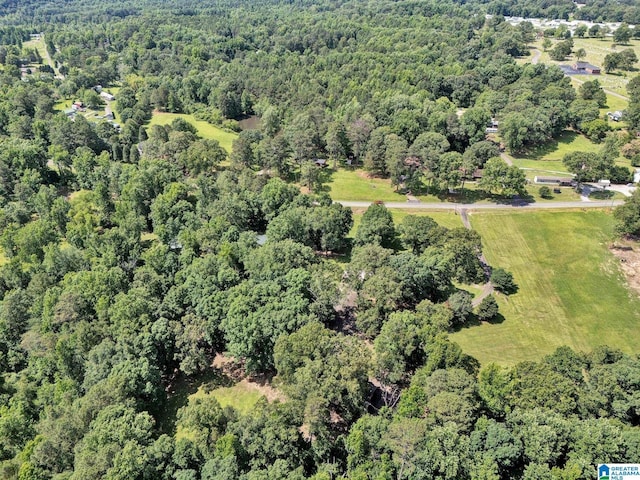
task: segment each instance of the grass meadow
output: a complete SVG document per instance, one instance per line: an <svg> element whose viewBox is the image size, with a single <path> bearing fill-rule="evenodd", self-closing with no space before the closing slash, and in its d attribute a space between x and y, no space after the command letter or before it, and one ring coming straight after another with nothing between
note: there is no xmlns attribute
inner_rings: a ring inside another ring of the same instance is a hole
<svg viewBox="0 0 640 480"><path fill-rule="evenodd" d="M563 345L568 345L576 350L587 351L600 344L606 344L627 352L637 352L638 331L637 326L640 319L640 298L628 289L616 259L607 248L613 236L613 218L608 211L582 211L546 212L540 211L520 213L475 212L471 217L472 226L482 235L485 254L491 265L505 268L512 272L519 287L518 293L508 297L501 295L497 297L504 320L500 323L473 325L462 329L452 335L452 339L460 344L465 351L479 359L482 363L493 362L509 365L520 361L537 359Z"/></svg>
<svg viewBox="0 0 640 480"><path fill-rule="evenodd" d="M605 56L610 53L619 52L625 49L632 48L636 54L640 59L640 40L636 39L631 39L628 45L616 45L613 41L612 37L598 38L583 38L573 37L574 44L573 51L583 48L586 53L586 57L581 60L603 67ZM637 69L636 71L626 72L618 70L608 74L604 73L604 68L601 75L594 76L584 75L579 75L580 80L589 80L597 78L604 88L622 95L627 95L626 86L629 80L638 74ZM562 61L557 61L551 60L548 51L545 52L542 46L542 39L538 39L532 46L541 52L540 63L553 64L573 64L576 60L575 56L570 56ZM531 56L518 58L518 63L529 63L531 60ZM552 48L558 40L552 40L553 42ZM617 109L610 105L608 106L612 109Z"/></svg>
<svg viewBox="0 0 640 480"><path fill-rule="evenodd" d="M233 140L239 136L235 133L226 131L207 122L202 120L197 120L193 115L185 114L180 114L160 112L154 112L151 120L148 126L159 125L167 125L177 118L181 118L193 125L197 130L198 135L203 138L217 140L220 144L227 152L231 153L232 144Z"/></svg>

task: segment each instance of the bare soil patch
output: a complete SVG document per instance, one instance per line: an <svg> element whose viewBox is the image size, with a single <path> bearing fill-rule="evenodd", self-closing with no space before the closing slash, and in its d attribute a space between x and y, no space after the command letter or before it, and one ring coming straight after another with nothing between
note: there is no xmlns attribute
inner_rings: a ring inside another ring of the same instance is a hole
<svg viewBox="0 0 640 480"><path fill-rule="evenodd" d="M265 397L270 402L277 400L284 402L286 398L284 394L272 386L272 378L265 375L251 375L247 376L244 369L244 364L232 358L221 354L217 354L214 359L213 363L213 367L220 370L223 374L231 378L236 384L241 386L246 389L256 391Z"/></svg>
<svg viewBox="0 0 640 480"><path fill-rule="evenodd" d="M620 266L624 274L630 288L640 295L640 244L629 241L618 241L610 246L610 250L619 261Z"/></svg>

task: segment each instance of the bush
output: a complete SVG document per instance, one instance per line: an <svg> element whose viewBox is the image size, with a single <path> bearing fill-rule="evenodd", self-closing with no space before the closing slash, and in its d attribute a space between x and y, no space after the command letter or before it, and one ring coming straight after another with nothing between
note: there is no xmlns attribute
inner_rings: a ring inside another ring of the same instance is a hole
<svg viewBox="0 0 640 480"><path fill-rule="evenodd" d="M546 198L544 199L552 198L551 191L551 189L550 188L546 186L542 186L539 190L539 194L541 198Z"/></svg>
<svg viewBox="0 0 640 480"><path fill-rule="evenodd" d="M501 268L494 268L491 274L490 280L496 290L508 295L517 291L517 286L513 279L513 275L505 270Z"/></svg>
<svg viewBox="0 0 640 480"><path fill-rule="evenodd" d="M239 132L242 130L238 121L231 119L227 119L222 122L222 128L233 132Z"/></svg>
<svg viewBox="0 0 640 480"><path fill-rule="evenodd" d="M497 303L493 295L488 295L490 296L485 297L478 306L476 313L480 321L488 321L496 317L499 312L499 308Z"/></svg>

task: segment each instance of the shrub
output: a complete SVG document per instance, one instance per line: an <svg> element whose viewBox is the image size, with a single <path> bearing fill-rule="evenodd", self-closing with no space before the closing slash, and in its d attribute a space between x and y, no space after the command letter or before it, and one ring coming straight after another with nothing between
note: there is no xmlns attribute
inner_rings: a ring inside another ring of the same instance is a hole
<svg viewBox="0 0 640 480"><path fill-rule="evenodd" d="M542 186L539 190L539 194L541 198L546 198L544 199L552 198L551 191L551 189L550 188L546 186Z"/></svg>

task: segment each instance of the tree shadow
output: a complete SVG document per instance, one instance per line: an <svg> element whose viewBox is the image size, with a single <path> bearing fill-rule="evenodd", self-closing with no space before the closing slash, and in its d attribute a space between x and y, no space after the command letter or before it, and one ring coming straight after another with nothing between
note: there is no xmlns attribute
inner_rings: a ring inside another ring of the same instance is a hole
<svg viewBox="0 0 640 480"><path fill-rule="evenodd" d="M615 196L615 192L610 190L597 190L590 193L589 197L590 199L603 200L607 200L611 199Z"/></svg>
<svg viewBox="0 0 640 480"><path fill-rule="evenodd" d="M483 324L497 325L502 323L506 320L504 316L500 313L499 313L490 320L481 321L476 314L471 314L465 323L456 326L450 329L450 332L453 333L461 331L467 329L480 326Z"/></svg>
<svg viewBox="0 0 640 480"><path fill-rule="evenodd" d="M327 167L323 168L318 166L319 169L317 185L314 190L314 193L330 193L331 189L330 183L332 182L332 178L335 171L331 168Z"/></svg>
<svg viewBox="0 0 640 480"><path fill-rule="evenodd" d="M201 386L207 393L216 388L221 387L227 387L231 386L235 383L233 379L225 374L219 368L212 368L204 372L192 376L188 376L180 372L170 378L165 380L165 389L167 393L167 400L162 410L157 419L160 432L172 435L176 433L176 423L177 413L179 409L188 404L189 396L195 394Z"/></svg>

